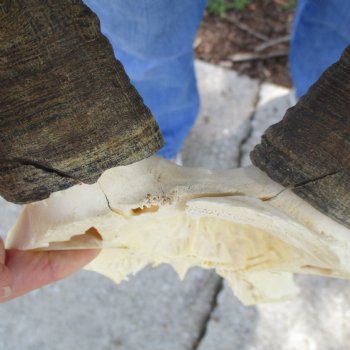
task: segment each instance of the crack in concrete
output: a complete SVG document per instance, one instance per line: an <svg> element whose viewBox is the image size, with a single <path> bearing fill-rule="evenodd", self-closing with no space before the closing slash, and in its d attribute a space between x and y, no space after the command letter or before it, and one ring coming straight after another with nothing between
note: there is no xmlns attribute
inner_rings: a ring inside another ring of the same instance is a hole
<svg viewBox="0 0 350 350"><path fill-rule="evenodd" d="M258 86L257 92L254 98L253 103L253 110L248 120L248 128L246 134L242 138L238 146L238 150L237 165L238 168L242 166L242 161L245 151L244 153L244 148L246 144L247 144L253 133L254 128L253 125L253 120L255 119L257 107L260 100L261 83Z"/></svg>
<svg viewBox="0 0 350 350"><path fill-rule="evenodd" d="M224 285L223 280L220 276L220 278L218 282L215 287L213 296L210 303L210 308L206 316L203 320L200 326L200 329L198 337L192 347L192 350L196 350L200 348L199 347L207 332L208 325L211 319L211 317L213 313L217 306L217 300L220 293L223 289Z"/></svg>

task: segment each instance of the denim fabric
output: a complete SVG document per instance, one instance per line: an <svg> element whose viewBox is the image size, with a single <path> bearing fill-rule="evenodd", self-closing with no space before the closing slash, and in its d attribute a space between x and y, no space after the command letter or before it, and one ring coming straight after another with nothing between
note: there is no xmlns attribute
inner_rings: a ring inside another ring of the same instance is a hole
<svg viewBox="0 0 350 350"><path fill-rule="evenodd" d="M350 42L350 0L299 0L293 26L290 55L290 70L297 97L300 97L306 93L308 89L319 77L325 69L338 60L342 52Z"/></svg>
<svg viewBox="0 0 350 350"><path fill-rule="evenodd" d="M101 30L110 41L115 51L115 55L123 64L132 82L143 98L145 103L151 110L159 125L165 140L165 145L159 154L169 159L174 157L181 147L183 141L190 130L197 116L199 108L199 98L196 84L192 44L206 5L206 0L85 0L86 4L98 15L101 23Z"/></svg>
<svg viewBox="0 0 350 350"><path fill-rule="evenodd" d="M172 159L178 151L196 119L199 107L199 101L194 72L192 43L203 14L207 0L85 0L85 2L100 18L102 32L108 37L114 49L116 57L122 62L131 80L158 121L166 143L159 155ZM297 97L302 96L328 66L336 61L350 40L350 0L299 0L294 22L291 42L290 59L291 74Z"/></svg>

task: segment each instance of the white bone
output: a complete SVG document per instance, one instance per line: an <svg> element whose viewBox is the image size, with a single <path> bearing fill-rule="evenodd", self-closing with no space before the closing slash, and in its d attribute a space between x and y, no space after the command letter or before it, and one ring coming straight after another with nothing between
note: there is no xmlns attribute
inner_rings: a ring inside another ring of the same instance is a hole
<svg viewBox="0 0 350 350"><path fill-rule="evenodd" d="M119 282L148 265L169 264L183 277L191 266L213 268L226 279L242 302L246 304L284 300L294 295L298 291L293 281L293 273L307 273L346 278L350 278L350 230L335 222L312 207L292 192L274 182L258 169L249 167L226 171L215 171L181 167L154 156L135 164L111 169L103 173L97 183L92 185L78 185L63 191L54 193L46 200L24 206L18 221L9 233L6 244L7 248L24 249L84 249L102 247L101 253L87 268L101 273Z"/></svg>

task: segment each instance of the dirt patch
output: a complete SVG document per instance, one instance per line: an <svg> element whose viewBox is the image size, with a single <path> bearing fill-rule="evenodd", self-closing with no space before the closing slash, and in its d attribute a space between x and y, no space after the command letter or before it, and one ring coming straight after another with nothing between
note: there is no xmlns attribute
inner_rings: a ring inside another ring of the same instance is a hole
<svg viewBox="0 0 350 350"><path fill-rule="evenodd" d="M291 87L288 65L289 40L294 12L294 6L286 6L289 0L253 0L243 10L229 9L223 14L206 12L195 42L195 49L197 58L232 69L261 81L266 81L287 87Z"/></svg>

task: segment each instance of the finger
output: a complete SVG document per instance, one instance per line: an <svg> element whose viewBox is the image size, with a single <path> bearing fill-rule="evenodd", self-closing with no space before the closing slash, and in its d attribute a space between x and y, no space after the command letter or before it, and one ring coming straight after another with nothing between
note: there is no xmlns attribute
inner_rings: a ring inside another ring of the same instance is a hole
<svg viewBox="0 0 350 350"><path fill-rule="evenodd" d="M3 265L5 264L0 264L0 301L9 297L12 293L12 287L11 289L12 281L12 277L10 271L7 266Z"/></svg>
<svg viewBox="0 0 350 350"><path fill-rule="evenodd" d="M0 264L4 264L5 260L5 249L3 241L0 236Z"/></svg>
<svg viewBox="0 0 350 350"><path fill-rule="evenodd" d="M12 298L26 293L33 290L62 279L70 275L79 270L98 255L99 250L54 251L44 252L27 252L11 250L6 253L6 264L10 271L13 277L12 288Z"/></svg>

